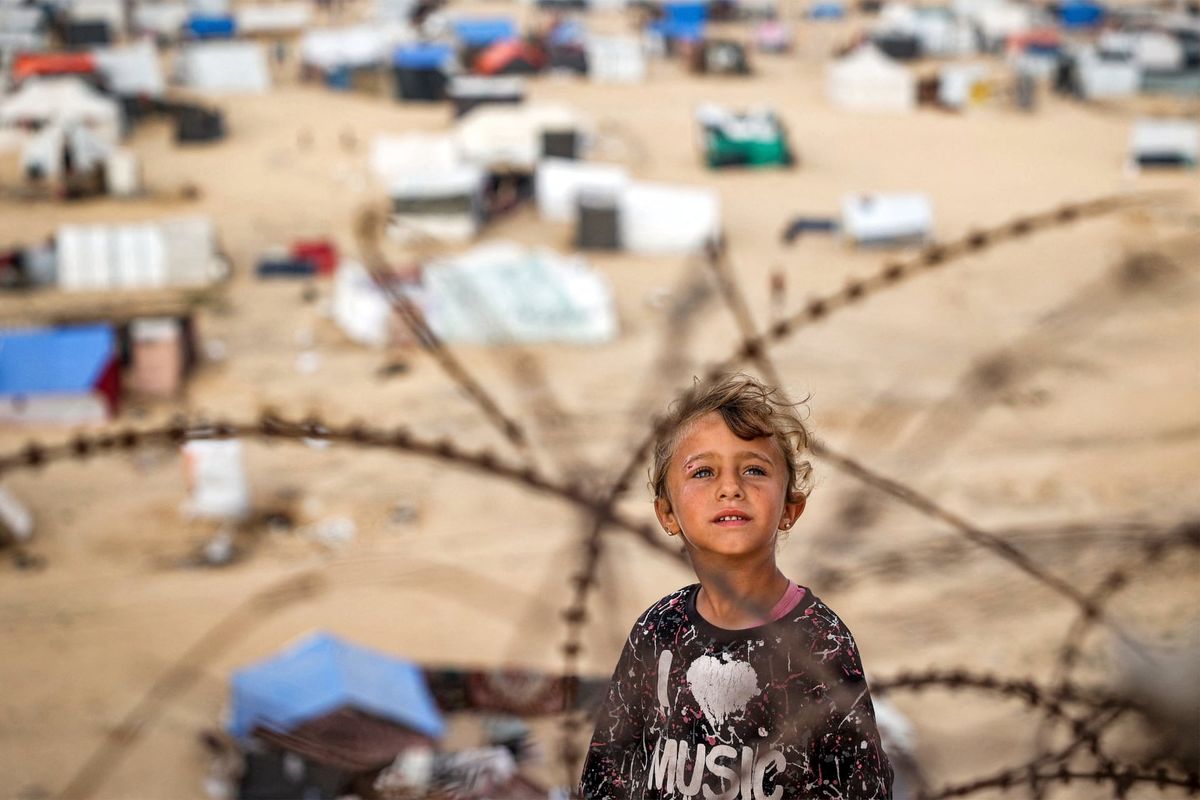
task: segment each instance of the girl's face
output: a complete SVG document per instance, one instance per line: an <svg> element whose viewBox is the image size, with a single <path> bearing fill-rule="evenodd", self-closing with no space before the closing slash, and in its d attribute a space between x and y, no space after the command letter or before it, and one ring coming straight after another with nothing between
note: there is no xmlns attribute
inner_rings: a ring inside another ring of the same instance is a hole
<svg viewBox="0 0 1200 800"><path fill-rule="evenodd" d="M660 522L669 533L681 533L690 552L740 560L749 556L773 555L777 530L790 527L803 510L804 500L788 502L788 470L782 452L770 436L743 441L732 432L718 413L712 412L697 419L679 440L668 466L666 480L668 499L656 500L655 509Z"/></svg>

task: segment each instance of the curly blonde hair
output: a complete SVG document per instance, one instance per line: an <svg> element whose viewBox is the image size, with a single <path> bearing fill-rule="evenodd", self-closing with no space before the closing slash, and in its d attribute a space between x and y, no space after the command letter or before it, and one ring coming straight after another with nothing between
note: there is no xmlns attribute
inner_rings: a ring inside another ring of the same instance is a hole
<svg viewBox="0 0 1200 800"><path fill-rule="evenodd" d="M771 387L744 373L735 373L711 385L696 382L694 386L671 404L667 415L658 425L650 474L650 486L655 500L669 501L666 483L668 465L682 436L697 419L709 413L718 413L732 432L740 438L747 440L767 436L773 439L787 463L789 501L794 502L808 495L811 488L811 463L799 457L808 448L809 433L796 409L803 403L793 403L777 388Z"/></svg>

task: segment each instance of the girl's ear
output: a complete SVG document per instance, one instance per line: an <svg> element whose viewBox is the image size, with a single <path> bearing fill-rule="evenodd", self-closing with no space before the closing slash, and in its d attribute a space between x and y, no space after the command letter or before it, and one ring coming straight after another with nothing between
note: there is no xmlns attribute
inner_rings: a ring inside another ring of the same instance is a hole
<svg viewBox="0 0 1200 800"><path fill-rule="evenodd" d="M780 527L783 529L790 529L803 512L806 506L806 496L797 492L784 506L784 512L781 519Z"/></svg>
<svg viewBox="0 0 1200 800"><path fill-rule="evenodd" d="M675 535L679 533L681 529L668 499L660 497L655 499L654 504L654 510L660 524L669 535Z"/></svg>

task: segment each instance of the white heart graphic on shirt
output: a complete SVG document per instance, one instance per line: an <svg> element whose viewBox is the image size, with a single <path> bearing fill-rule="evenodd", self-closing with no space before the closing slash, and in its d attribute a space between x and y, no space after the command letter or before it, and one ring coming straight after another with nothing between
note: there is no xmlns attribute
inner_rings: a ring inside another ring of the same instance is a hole
<svg viewBox="0 0 1200 800"><path fill-rule="evenodd" d="M757 674L750 664L738 661L724 661L705 655L696 659L687 670L687 680L692 693L709 723L714 729L722 725L731 714L742 711L750 699L759 693Z"/></svg>

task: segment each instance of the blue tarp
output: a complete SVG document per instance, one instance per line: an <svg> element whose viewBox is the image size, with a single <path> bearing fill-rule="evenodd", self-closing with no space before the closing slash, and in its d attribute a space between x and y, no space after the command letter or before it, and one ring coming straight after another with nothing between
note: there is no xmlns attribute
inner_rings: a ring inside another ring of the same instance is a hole
<svg viewBox="0 0 1200 800"><path fill-rule="evenodd" d="M405 45L398 47L393 54L393 65L400 68L413 69L441 69L453 55L453 49L450 44L436 43L418 43L420 44Z"/></svg>
<svg viewBox="0 0 1200 800"><path fill-rule="evenodd" d="M237 738L246 738L257 725L286 733L307 721L344 707L350 707L396 723L433 738L442 737L445 726L420 669L415 665L395 657L345 642L328 633L318 632L271 658L235 672L232 679L232 717L228 730Z"/></svg>
<svg viewBox="0 0 1200 800"><path fill-rule="evenodd" d="M503 17L481 17L479 18L467 18L455 20L452 25L456 37L465 45L469 47L484 47L496 42L519 38L518 28L514 19Z"/></svg>
<svg viewBox="0 0 1200 800"><path fill-rule="evenodd" d="M37 328L0 330L0 396L88 392L96 385L117 349L112 326L103 324L61 328Z"/></svg>
<svg viewBox="0 0 1200 800"><path fill-rule="evenodd" d="M842 19L845 15L845 10L844 5L840 2L832 2L829 0L819 0L810 7L808 14L809 18L814 19Z"/></svg>
<svg viewBox="0 0 1200 800"><path fill-rule="evenodd" d="M650 23L650 30L658 33L668 40L681 41L698 41L704 38L708 14L707 3L687 2L670 2L662 6L663 17Z"/></svg>
<svg viewBox="0 0 1200 800"><path fill-rule="evenodd" d="M1064 28L1083 28L1096 26L1103 22L1105 15L1105 10L1102 5L1084 0L1066 3L1059 7L1059 19Z"/></svg>
<svg viewBox="0 0 1200 800"><path fill-rule="evenodd" d="M232 38L235 33L235 19L231 16L207 16L195 15L188 19L185 26L186 35L194 39L213 39Z"/></svg>

